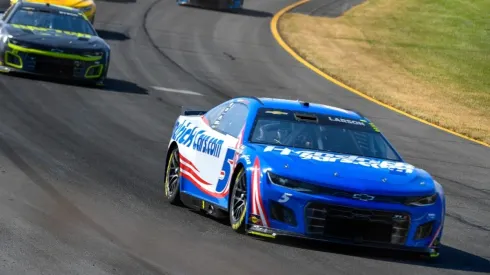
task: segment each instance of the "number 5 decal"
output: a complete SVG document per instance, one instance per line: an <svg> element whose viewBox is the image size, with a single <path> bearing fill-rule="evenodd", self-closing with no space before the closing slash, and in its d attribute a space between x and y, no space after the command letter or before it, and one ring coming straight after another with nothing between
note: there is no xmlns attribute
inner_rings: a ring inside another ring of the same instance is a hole
<svg viewBox="0 0 490 275"><path fill-rule="evenodd" d="M289 200L292 195L293 194L288 193L284 193L278 201L278 202L283 203L288 202L286 201L290 201Z"/></svg>
<svg viewBox="0 0 490 275"><path fill-rule="evenodd" d="M230 179L231 174L233 173L232 169L233 165L233 159L235 154L235 150L232 148L228 148L225 156L222 168L220 172L220 174L216 189L217 192L221 192L225 189L228 184L228 182Z"/></svg>

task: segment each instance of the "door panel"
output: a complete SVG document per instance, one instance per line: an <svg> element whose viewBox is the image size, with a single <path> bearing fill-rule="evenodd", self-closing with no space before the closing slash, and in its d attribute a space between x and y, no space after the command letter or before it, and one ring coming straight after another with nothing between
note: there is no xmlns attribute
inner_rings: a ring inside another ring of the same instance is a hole
<svg viewBox="0 0 490 275"><path fill-rule="evenodd" d="M214 203L226 208L228 205L228 196L231 177L235 163L236 151L239 145L239 136L245 124L248 113L248 107L241 103L226 102L212 109L203 117L182 118L182 122L175 132L174 135L178 142L183 156L181 158L183 180L181 186L182 192L188 193L195 197Z"/></svg>

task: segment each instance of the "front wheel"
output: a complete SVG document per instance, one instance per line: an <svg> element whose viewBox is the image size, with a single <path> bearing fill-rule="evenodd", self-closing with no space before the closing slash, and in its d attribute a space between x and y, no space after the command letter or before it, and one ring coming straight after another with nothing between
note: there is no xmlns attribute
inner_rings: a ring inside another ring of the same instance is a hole
<svg viewBox="0 0 490 275"><path fill-rule="evenodd" d="M231 226L233 230L239 233L244 233L246 225L245 222L245 217L247 210L247 203L248 199L247 190L247 183L246 178L245 171L242 167L238 172L234 182L229 205L229 217Z"/></svg>
<svg viewBox="0 0 490 275"><path fill-rule="evenodd" d="M96 88L101 88L105 87L105 83L106 77L101 77L96 79L90 80L88 80L84 81L84 82L87 87Z"/></svg>
<svg viewBox="0 0 490 275"><path fill-rule="evenodd" d="M167 161L167 165L165 175L164 191L166 200L173 204L180 204L180 181L181 177L180 164L180 160L178 148L176 145L171 151Z"/></svg>
<svg viewBox="0 0 490 275"><path fill-rule="evenodd" d="M425 253L419 254L419 255L422 259L429 260L434 260L440 257L439 249L429 249L431 250Z"/></svg>

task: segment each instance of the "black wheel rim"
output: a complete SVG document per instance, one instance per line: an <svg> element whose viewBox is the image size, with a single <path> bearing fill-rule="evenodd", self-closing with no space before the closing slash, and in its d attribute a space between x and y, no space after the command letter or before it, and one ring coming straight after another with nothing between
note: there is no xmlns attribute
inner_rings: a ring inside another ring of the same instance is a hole
<svg viewBox="0 0 490 275"><path fill-rule="evenodd" d="M246 181L245 177L244 172L241 172L237 178L233 190L231 206L232 217L234 222L238 222L246 209L247 201L247 194Z"/></svg>
<svg viewBox="0 0 490 275"><path fill-rule="evenodd" d="M180 179L180 165L179 160L178 153L179 152L175 151L171 154L169 161L170 162L167 173L167 183L166 185L168 197L170 197L177 191L179 179Z"/></svg>

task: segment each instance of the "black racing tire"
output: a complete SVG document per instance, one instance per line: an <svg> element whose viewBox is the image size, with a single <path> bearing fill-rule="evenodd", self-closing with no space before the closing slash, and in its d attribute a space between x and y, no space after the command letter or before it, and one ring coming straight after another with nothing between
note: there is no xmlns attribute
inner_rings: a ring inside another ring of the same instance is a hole
<svg viewBox="0 0 490 275"><path fill-rule="evenodd" d="M418 254L419 258L423 259L422 260L430 262L437 261L438 258L439 260L440 255L439 250L435 250L437 251L431 252L422 253Z"/></svg>
<svg viewBox="0 0 490 275"><path fill-rule="evenodd" d="M232 190L230 194L229 205L229 220L232 228L235 232L240 233L245 233L246 227L245 217L246 217L248 199L247 186L247 181L245 171L243 167L236 171L236 175L234 179Z"/></svg>
<svg viewBox="0 0 490 275"><path fill-rule="evenodd" d="M180 195L180 183L181 179L180 162L179 151L177 146L172 147L168 155L166 163L165 175L164 188L164 194L165 198L170 204L179 205L181 204Z"/></svg>
<svg viewBox="0 0 490 275"><path fill-rule="evenodd" d="M105 87L105 83L106 77L102 77L95 79L86 81L86 85L93 88L101 88Z"/></svg>
<svg viewBox="0 0 490 275"><path fill-rule="evenodd" d="M105 81L106 81L109 68L110 62L110 55L105 66L105 71L104 71L102 76L96 79L89 81L91 86L92 86L96 87L101 88L105 87Z"/></svg>

